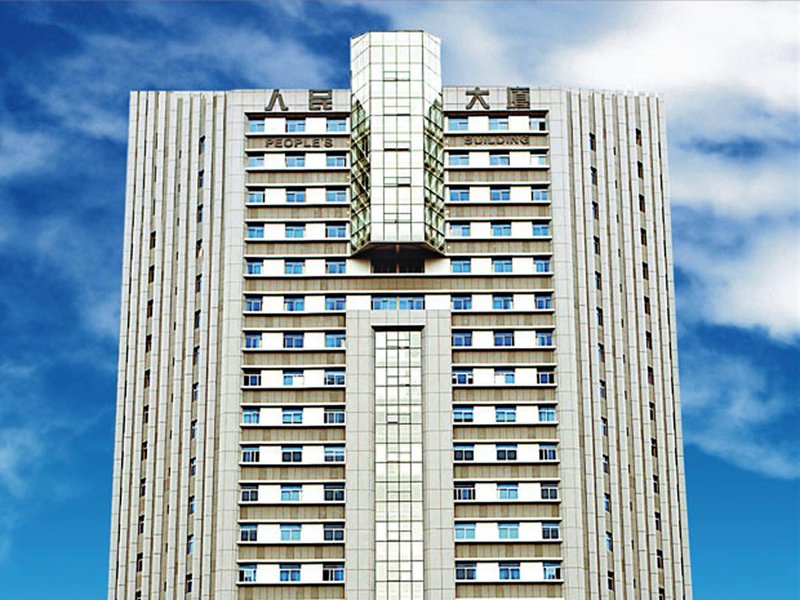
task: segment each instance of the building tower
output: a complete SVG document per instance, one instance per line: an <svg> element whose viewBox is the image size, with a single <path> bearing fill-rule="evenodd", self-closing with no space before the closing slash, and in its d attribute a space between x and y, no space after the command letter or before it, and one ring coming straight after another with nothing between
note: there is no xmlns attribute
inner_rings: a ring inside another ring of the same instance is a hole
<svg viewBox="0 0 800 600"><path fill-rule="evenodd" d="M691 592L678 379L665 131L660 99L651 95L521 87L441 87L439 40L422 31L370 32L351 40L351 90L241 90L225 92L133 92L131 98L109 591L109 600L204 599L448 600L456 598L687 599Z"/></svg>

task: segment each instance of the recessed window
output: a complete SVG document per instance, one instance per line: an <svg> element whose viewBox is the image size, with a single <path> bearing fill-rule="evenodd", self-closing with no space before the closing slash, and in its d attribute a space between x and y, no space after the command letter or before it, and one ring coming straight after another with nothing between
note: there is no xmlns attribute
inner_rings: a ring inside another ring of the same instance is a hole
<svg viewBox="0 0 800 600"><path fill-rule="evenodd" d="M329 502L343 502L345 499L345 488L344 484L324 484L324 501Z"/></svg>
<svg viewBox="0 0 800 600"><path fill-rule="evenodd" d="M340 563L331 564L323 563L322 574L322 578L323 582L333 581L338 582L344 581L344 564Z"/></svg>
<svg viewBox="0 0 800 600"><path fill-rule="evenodd" d="M242 462L247 463L256 463L260 461L260 447L256 446L246 446L242 448Z"/></svg>
<svg viewBox="0 0 800 600"><path fill-rule="evenodd" d="M492 273L512 273L512 258L493 258L492 261Z"/></svg>
<svg viewBox="0 0 800 600"><path fill-rule="evenodd" d="M509 153L505 152L491 152L489 155L489 162L490 166L510 166L510 157Z"/></svg>
<svg viewBox="0 0 800 600"><path fill-rule="evenodd" d="M263 297L260 296L256 297L246 297L245 304L245 310L250 312L261 311L263 306Z"/></svg>
<svg viewBox="0 0 800 600"><path fill-rule="evenodd" d="M516 406L497 406L495 409L495 421L498 423L507 423L516 422L517 418Z"/></svg>
<svg viewBox="0 0 800 600"><path fill-rule="evenodd" d="M541 499L546 500L558 500L558 487L556 483L541 483Z"/></svg>
<svg viewBox="0 0 800 600"><path fill-rule="evenodd" d="M243 385L246 387L257 387L261 385L261 377L260 373L245 373L244 378Z"/></svg>
<svg viewBox="0 0 800 600"><path fill-rule="evenodd" d="M514 331L495 331L493 334L494 347L509 347L514 345Z"/></svg>
<svg viewBox="0 0 800 600"><path fill-rule="evenodd" d="M551 294L535 294L535 305L537 310L543 310L552 308L552 298Z"/></svg>
<svg viewBox="0 0 800 600"><path fill-rule="evenodd" d="M453 295L451 298L451 304L452 310L471 310L472 306L472 295Z"/></svg>
<svg viewBox="0 0 800 600"><path fill-rule="evenodd" d="M253 168L260 168L265 166L265 160L263 155L259 156L248 156L248 167Z"/></svg>
<svg viewBox="0 0 800 600"><path fill-rule="evenodd" d="M345 369L326 369L324 372L324 385L336 385L338 386L345 385Z"/></svg>
<svg viewBox="0 0 800 600"><path fill-rule="evenodd" d="M510 188L506 187L490 187L490 201L510 201Z"/></svg>
<svg viewBox="0 0 800 600"><path fill-rule="evenodd" d="M475 499L475 483L456 483L454 486L454 500L459 501L467 501Z"/></svg>
<svg viewBox="0 0 800 600"><path fill-rule="evenodd" d="M285 166L287 167L294 168L305 167L305 154L286 154L285 157Z"/></svg>
<svg viewBox="0 0 800 600"><path fill-rule="evenodd" d="M324 411L323 420L324 424L345 424L345 412L343 408L339 407L326 407Z"/></svg>
<svg viewBox="0 0 800 600"><path fill-rule="evenodd" d="M245 408L243 411L243 424L258 424L260 421L260 409L256 408Z"/></svg>
<svg viewBox="0 0 800 600"><path fill-rule="evenodd" d="M281 446L281 461L284 463L298 463L302 462L303 449L302 446Z"/></svg>
<svg viewBox="0 0 800 600"><path fill-rule="evenodd" d="M259 260L247 260L246 265L246 273L249 275L257 275L262 273L263 261Z"/></svg>
<svg viewBox="0 0 800 600"><path fill-rule="evenodd" d="M534 237L549 237L550 233L549 223L534 223L532 227L532 232Z"/></svg>
<svg viewBox="0 0 800 600"><path fill-rule="evenodd" d="M549 193L547 189L537 189L535 188L531 190L531 200L534 202L539 202L544 203L549 202Z"/></svg>
<svg viewBox="0 0 800 600"><path fill-rule="evenodd" d="M306 124L305 119L301 118L294 119L286 119L285 124L285 131L291 133L305 132L306 128Z"/></svg>
<svg viewBox="0 0 800 600"><path fill-rule="evenodd" d="M449 200L455 202L460 202L469 201L470 195L469 188L450 188L449 193Z"/></svg>
<svg viewBox="0 0 800 600"><path fill-rule="evenodd" d="M346 119L342 118L328 118L326 122L326 131L332 133L347 132Z"/></svg>
<svg viewBox="0 0 800 600"><path fill-rule="evenodd" d="M550 266L550 260L546 258L535 258L534 263L535 273L551 273Z"/></svg>
<svg viewBox="0 0 800 600"><path fill-rule="evenodd" d="M463 461L465 462L474 461L474 444L456 444L454 447L454 461Z"/></svg>
<svg viewBox="0 0 800 600"><path fill-rule="evenodd" d="M256 582L257 566L255 565L239 565L239 582L247 583L250 582Z"/></svg>
<svg viewBox="0 0 800 600"><path fill-rule="evenodd" d="M305 298L302 296L285 296L284 299L284 310L288 312L295 312L304 310L304 304Z"/></svg>
<svg viewBox="0 0 800 600"><path fill-rule="evenodd" d="M496 461L517 461L517 444L496 444Z"/></svg>
<svg viewBox="0 0 800 600"><path fill-rule="evenodd" d="M298 485L281 485L280 490L280 502L298 502L301 500L302 486Z"/></svg>
<svg viewBox="0 0 800 600"><path fill-rule="evenodd" d="M283 338L283 347L289 349L300 349L304 347L304 335L301 331L300 333L284 333Z"/></svg>
<svg viewBox="0 0 800 600"><path fill-rule="evenodd" d="M303 274L305 269L305 260L285 260L285 274Z"/></svg>
<svg viewBox="0 0 800 600"><path fill-rule="evenodd" d="M547 131L547 126L546 119L542 117L530 117L529 122L529 126L531 131Z"/></svg>
<svg viewBox="0 0 800 600"><path fill-rule="evenodd" d="M511 237L511 222L493 222L491 226L492 237Z"/></svg>
<svg viewBox="0 0 800 600"><path fill-rule="evenodd" d="M345 462L345 446L324 446L324 462Z"/></svg>
<svg viewBox="0 0 800 600"><path fill-rule="evenodd" d="M503 368L494 368L494 383L498 385L511 385L515 384L515 369Z"/></svg>
<svg viewBox="0 0 800 600"><path fill-rule="evenodd" d="M471 227L469 222L461 222L455 223L455 222L450 224L450 235L454 237L469 237L470 235Z"/></svg>
<svg viewBox="0 0 800 600"><path fill-rule="evenodd" d="M456 423L470 423L474 422L474 411L473 407L469 406L456 406L453 410L453 421Z"/></svg>
<svg viewBox="0 0 800 600"><path fill-rule="evenodd" d="M471 273L471 260L467 258L468 259L451 259L451 273Z"/></svg>
<svg viewBox="0 0 800 600"><path fill-rule="evenodd" d="M543 368L537 368L537 383L547 385L555 383L555 374L552 368Z"/></svg>
<svg viewBox="0 0 800 600"><path fill-rule="evenodd" d="M334 203L341 202L345 202L346 200L347 193L345 189L336 188L326 189L326 202L330 202Z"/></svg>
<svg viewBox="0 0 800 600"><path fill-rule="evenodd" d="M519 530L520 528L519 523L513 522L502 522L498 524L498 538L501 540L515 540L519 539Z"/></svg>
<svg viewBox="0 0 800 600"><path fill-rule="evenodd" d="M239 540L242 542L257 542L257 533L258 527L254 524L241 524L240 527L240 536Z"/></svg>
<svg viewBox="0 0 800 600"><path fill-rule="evenodd" d="M539 460L546 461L557 460L557 445L548 443L539 443Z"/></svg>
<svg viewBox="0 0 800 600"><path fill-rule="evenodd" d="M282 373L283 386L302 386L304 383L304 374L303 370L293 370L285 369Z"/></svg>
<svg viewBox="0 0 800 600"><path fill-rule="evenodd" d="M346 261L338 259L326 259L325 264L325 270L327 274L344 274L346 271Z"/></svg>
<svg viewBox="0 0 800 600"><path fill-rule="evenodd" d="M540 422L556 422L556 407L552 405L540 405L538 408L538 418Z"/></svg>
<svg viewBox="0 0 800 600"><path fill-rule="evenodd" d="M497 486L497 498L500 500L519 500L519 485L516 483L498 483Z"/></svg>
<svg viewBox="0 0 800 600"><path fill-rule="evenodd" d="M345 238L347 234L346 231L346 225L343 223L326 223L326 238Z"/></svg>
<svg viewBox="0 0 800 600"><path fill-rule="evenodd" d="M455 540L474 540L476 532L476 523L455 523Z"/></svg>
<svg viewBox="0 0 800 600"><path fill-rule="evenodd" d="M472 347L472 331L454 331L452 334L452 343L453 347Z"/></svg>
<svg viewBox="0 0 800 600"><path fill-rule="evenodd" d="M265 199L265 195L263 191L252 191L248 193L248 203L259 204L264 203Z"/></svg>
<svg viewBox="0 0 800 600"><path fill-rule="evenodd" d="M589 149L593 151L596 150L596 137L594 133L589 133L588 140L589 138Z"/></svg>
<svg viewBox="0 0 800 600"><path fill-rule="evenodd" d="M448 131L468 131L468 117L448 117Z"/></svg>
<svg viewBox="0 0 800 600"><path fill-rule="evenodd" d="M338 332L326 332L325 337L325 348L343 348L345 340L345 334Z"/></svg>
<svg viewBox="0 0 800 600"><path fill-rule="evenodd" d="M326 523L323 527L323 537L324 541L344 541L344 523Z"/></svg>
<svg viewBox="0 0 800 600"><path fill-rule="evenodd" d="M248 120L248 133L261 133L265 131L265 123L263 119L259 120ZM206 138L201 138L202 142Z"/></svg>
<svg viewBox="0 0 800 600"><path fill-rule="evenodd" d="M591 182L593 185L597 185L598 181L598 172L596 168L594 167L590 167L590 178Z"/></svg>
<svg viewBox="0 0 800 600"><path fill-rule="evenodd" d="M509 128L509 121L507 116L500 117L489 117L489 131L507 131Z"/></svg>
<svg viewBox="0 0 800 600"><path fill-rule="evenodd" d="M520 563L516 562L512 563L499 563L499 578L502 580L520 580Z"/></svg>
<svg viewBox="0 0 800 600"><path fill-rule="evenodd" d="M345 310L346 302L346 298L343 296L326 296L325 301L325 309L328 311L340 311Z"/></svg>
<svg viewBox="0 0 800 600"><path fill-rule="evenodd" d="M304 203L306 199L306 190L303 188L291 188L286 190L286 203Z"/></svg>
<svg viewBox="0 0 800 600"><path fill-rule="evenodd" d="M260 332L247 332L245 335L245 348L260 348L262 345L262 336Z"/></svg>
<svg viewBox="0 0 800 600"><path fill-rule="evenodd" d="M465 152L449 152L448 163L451 166L469 166L469 153Z"/></svg>
<svg viewBox="0 0 800 600"><path fill-rule="evenodd" d="M338 153L334 154L326 154L326 167L345 167L347 163L346 155L342 153Z"/></svg>
<svg viewBox="0 0 800 600"><path fill-rule="evenodd" d="M553 335L552 331L536 331L536 345L541 346L548 347L553 346Z"/></svg>
<svg viewBox="0 0 800 600"><path fill-rule="evenodd" d="M471 385L473 382L473 369L452 369L452 383L455 385Z"/></svg>
<svg viewBox="0 0 800 600"><path fill-rule="evenodd" d="M455 570L455 579L458 581L473 580L477 580L477 567L476 563L457 562Z"/></svg>
<svg viewBox="0 0 800 600"><path fill-rule="evenodd" d="M493 309L498 310L511 310L513 307L513 296L509 294L494 294L493 297Z"/></svg>

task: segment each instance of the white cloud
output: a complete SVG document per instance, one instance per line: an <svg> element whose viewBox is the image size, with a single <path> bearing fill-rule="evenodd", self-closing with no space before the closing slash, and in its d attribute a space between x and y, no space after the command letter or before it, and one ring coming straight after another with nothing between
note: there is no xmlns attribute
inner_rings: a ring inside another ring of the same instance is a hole
<svg viewBox="0 0 800 600"><path fill-rule="evenodd" d="M59 142L53 136L30 130L23 130L8 124L0 126L0 181L39 170L55 155L59 148Z"/></svg>
<svg viewBox="0 0 800 600"><path fill-rule="evenodd" d="M0 490L5 490L17 497L23 495L29 485L29 481L25 476L29 464L36 460L43 450L39 433L32 428L1 428L0 433Z"/></svg>

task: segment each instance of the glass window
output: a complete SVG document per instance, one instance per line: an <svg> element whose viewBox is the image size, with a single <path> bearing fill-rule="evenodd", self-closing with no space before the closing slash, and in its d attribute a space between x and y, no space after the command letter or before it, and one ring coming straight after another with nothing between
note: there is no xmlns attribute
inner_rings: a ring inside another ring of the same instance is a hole
<svg viewBox="0 0 800 600"><path fill-rule="evenodd" d="M344 541L344 523L325 523L323 531L324 539L326 541Z"/></svg>
<svg viewBox="0 0 800 600"><path fill-rule="evenodd" d="M372 310L396 310L397 306L397 296L373 296L371 302Z"/></svg>
<svg viewBox="0 0 800 600"><path fill-rule="evenodd" d="M305 154L286 154L285 157L285 167L305 167Z"/></svg>
<svg viewBox="0 0 800 600"><path fill-rule="evenodd" d="M450 235L454 237L470 237L470 222L459 222L457 223L450 223Z"/></svg>
<svg viewBox="0 0 800 600"><path fill-rule="evenodd" d="M494 378L495 384L505 385L506 384L515 384L515 369L504 369L496 368L494 372Z"/></svg>
<svg viewBox="0 0 800 600"><path fill-rule="evenodd" d="M294 119L286 119L285 124L285 132L305 132L306 128L305 119L301 118L296 118Z"/></svg>
<svg viewBox="0 0 800 600"><path fill-rule="evenodd" d="M456 483L454 486L454 500L475 500L475 483Z"/></svg>
<svg viewBox="0 0 800 600"><path fill-rule="evenodd" d="M424 296L400 296L398 299L399 310L424 310L425 306L424 301Z"/></svg>
<svg viewBox="0 0 800 600"><path fill-rule="evenodd" d="M302 486L298 485L281 485L280 490L280 498L281 502L298 502L301 500Z"/></svg>
<svg viewBox="0 0 800 600"><path fill-rule="evenodd" d="M539 460L557 460L557 444L541 443L539 445Z"/></svg>
<svg viewBox="0 0 800 600"><path fill-rule="evenodd" d="M510 164L510 160L509 153L503 152L492 152L489 156L491 166L507 166Z"/></svg>
<svg viewBox="0 0 800 600"><path fill-rule="evenodd" d="M239 565L239 582L255 582L257 569L256 565Z"/></svg>
<svg viewBox="0 0 800 600"><path fill-rule="evenodd" d="M546 237L550 235L549 224L545 223L533 223L533 237Z"/></svg>
<svg viewBox="0 0 800 600"><path fill-rule="evenodd" d="M248 120L248 132L253 133L260 133L265 131L265 124L264 120Z"/></svg>
<svg viewBox="0 0 800 600"><path fill-rule="evenodd" d="M304 203L306 199L306 190L301 188L295 189L286 189L286 203Z"/></svg>
<svg viewBox="0 0 800 600"><path fill-rule="evenodd" d="M326 407L324 410L324 418L323 420L325 424L341 424L345 423L345 412L343 408L339 407Z"/></svg>
<svg viewBox="0 0 800 600"><path fill-rule="evenodd" d="M305 260L285 260L285 274L303 274L305 266Z"/></svg>
<svg viewBox="0 0 800 600"><path fill-rule="evenodd" d="M325 301L325 309L329 311L336 311L345 310L346 301L344 296L326 296Z"/></svg>
<svg viewBox="0 0 800 600"><path fill-rule="evenodd" d="M324 484L324 500L328 502L341 502L345 500L345 489L344 484L335 483L337 484Z"/></svg>
<svg viewBox="0 0 800 600"><path fill-rule="evenodd" d="M532 189L532 194L531 198L533 202L548 202L549 198L548 189Z"/></svg>
<svg viewBox="0 0 800 600"><path fill-rule="evenodd" d="M258 424L260 420L260 409L256 408L244 408L243 411L243 424Z"/></svg>
<svg viewBox="0 0 800 600"><path fill-rule="evenodd" d="M552 308L552 298L551 294L535 294L535 301L536 309L541 310L548 309Z"/></svg>
<svg viewBox="0 0 800 600"><path fill-rule="evenodd" d="M455 202L469 201L470 194L469 192L469 188L450 188L449 193L449 200Z"/></svg>
<svg viewBox="0 0 800 600"><path fill-rule="evenodd" d="M455 523L455 540L474 540L476 531L476 523Z"/></svg>
<svg viewBox="0 0 800 600"><path fill-rule="evenodd" d="M550 260L545 258L535 258L534 260L535 272L540 273L550 273Z"/></svg>
<svg viewBox="0 0 800 600"><path fill-rule="evenodd" d="M509 122L507 116L500 117L489 117L489 131L504 131L509 129Z"/></svg>
<svg viewBox="0 0 800 600"><path fill-rule="evenodd" d="M551 405L542 405L538 407L538 418L540 422L556 422L556 410L555 406Z"/></svg>
<svg viewBox="0 0 800 600"><path fill-rule="evenodd" d="M285 238L303 238L305 233L305 225L291 225L287 224L285 227Z"/></svg>
<svg viewBox="0 0 800 600"><path fill-rule="evenodd" d="M468 117L448 117L448 131L468 131Z"/></svg>
<svg viewBox="0 0 800 600"><path fill-rule="evenodd" d="M499 563L499 576L501 580L520 580L520 563Z"/></svg>
<svg viewBox="0 0 800 600"><path fill-rule="evenodd" d="M494 273L512 273L512 258L496 258L492 260L492 269Z"/></svg>
<svg viewBox="0 0 800 600"><path fill-rule="evenodd" d="M328 118L326 122L326 132L346 132L346 119L342 118Z"/></svg>
<svg viewBox="0 0 800 600"><path fill-rule="evenodd" d="M537 346L553 346L553 335L551 331L544 332L540 331L536 333L536 338Z"/></svg>
<svg viewBox="0 0 800 600"><path fill-rule="evenodd" d="M475 580L477 577L477 568L476 563L456 562L456 572L455 579L460 581L467 580Z"/></svg>
<svg viewBox="0 0 800 600"><path fill-rule="evenodd" d="M496 406L495 409L495 420L499 423L516 422L516 406Z"/></svg>
<svg viewBox="0 0 800 600"><path fill-rule="evenodd" d="M263 304L263 297L246 297L246 301L245 310L250 312L261 311Z"/></svg>
<svg viewBox="0 0 800 600"><path fill-rule="evenodd" d="M452 310L471 310L472 306L472 295L452 295L451 300Z"/></svg>
<svg viewBox="0 0 800 600"><path fill-rule="evenodd" d="M473 383L473 369L452 369L452 383L455 385L465 385Z"/></svg>
<svg viewBox="0 0 800 600"><path fill-rule="evenodd" d="M472 331L458 331L452 333L452 345L455 347L468 347L472 346Z"/></svg>
<svg viewBox="0 0 800 600"><path fill-rule="evenodd" d="M282 424L303 424L303 408L282 408Z"/></svg>
<svg viewBox="0 0 800 600"><path fill-rule="evenodd" d="M245 348L260 348L262 344L262 337L261 333L257 332L247 332L245 335Z"/></svg>
<svg viewBox="0 0 800 600"><path fill-rule="evenodd" d="M346 225L343 223L327 223L326 226L326 238L346 238Z"/></svg>
<svg viewBox="0 0 800 600"><path fill-rule="evenodd" d="M345 335L344 333L336 332L334 333L330 332L326 332L325 337L325 348L340 348L344 347Z"/></svg>
<svg viewBox="0 0 800 600"><path fill-rule="evenodd" d="M291 581L301 581L301 566L298 564L281 564L279 567L279 577L280 581L284 582Z"/></svg>
<svg viewBox="0 0 800 600"><path fill-rule="evenodd" d="M531 162L532 166L547 166L547 154L542 152L531 152Z"/></svg>
<svg viewBox="0 0 800 600"><path fill-rule="evenodd" d="M259 168L264 166L264 156L249 156L248 159L248 167L255 168Z"/></svg>
<svg viewBox="0 0 800 600"><path fill-rule="evenodd" d="M506 294L501 295L495 294L493 297L493 309L498 310L509 310L513 308L513 296Z"/></svg>
<svg viewBox="0 0 800 600"><path fill-rule="evenodd" d="M248 193L248 203L264 203L265 199L265 195L263 191L252 191Z"/></svg>
<svg viewBox="0 0 800 600"><path fill-rule="evenodd" d="M302 462L302 446L281 446L281 459L283 463L298 463Z"/></svg>
<svg viewBox="0 0 800 600"><path fill-rule="evenodd" d="M472 406L458 406L453 408L453 418L454 422L459 423L472 423L474 420L474 410Z"/></svg>
<svg viewBox="0 0 800 600"><path fill-rule="evenodd" d="M542 117L530 117L529 122L530 129L533 131L546 131L547 127L546 126L546 119Z"/></svg>
<svg viewBox="0 0 800 600"><path fill-rule="evenodd" d="M246 373L244 376L244 380L243 385L247 387L256 387L261 385L261 378L260 374L256 373Z"/></svg>
<svg viewBox="0 0 800 600"><path fill-rule="evenodd" d="M544 522L542 525L543 539L548 540L555 540L559 539L559 524L556 522Z"/></svg>
<svg viewBox="0 0 800 600"><path fill-rule="evenodd" d="M499 347L514 346L514 331L493 331L494 346Z"/></svg>
<svg viewBox="0 0 800 600"><path fill-rule="evenodd" d="M553 580L561 578L561 574L560 563L556 563L545 562L543 565L543 574L545 580Z"/></svg>
<svg viewBox="0 0 800 600"><path fill-rule="evenodd" d="M326 167L346 167L346 155L338 153L336 154L326 154Z"/></svg>
<svg viewBox="0 0 800 600"><path fill-rule="evenodd" d="M497 237L511 237L511 222L495 222L491 224L491 228L492 236Z"/></svg>
<svg viewBox="0 0 800 600"><path fill-rule="evenodd" d="M497 495L498 499L503 500L515 500L519 499L519 485L516 483L498 483L497 486Z"/></svg>
<svg viewBox="0 0 800 600"><path fill-rule="evenodd" d="M504 187L490 187L490 201L510 201L510 188Z"/></svg>
<svg viewBox="0 0 800 600"><path fill-rule="evenodd" d="M336 189L326 189L326 202L346 202L346 189L334 188Z"/></svg>
<svg viewBox="0 0 800 600"><path fill-rule="evenodd" d="M241 502L258 502L258 485L243 485L241 489ZM194 507L192 504L192 508L189 514L194 513Z"/></svg>
<svg viewBox="0 0 800 600"><path fill-rule="evenodd" d="M247 227L247 239L264 239L264 225L251 225Z"/></svg>
<svg viewBox="0 0 800 600"><path fill-rule="evenodd" d="M301 370L283 370L283 386L299 386L303 385L304 381L304 372Z"/></svg>
<svg viewBox="0 0 800 600"><path fill-rule="evenodd" d="M451 259L451 273L471 273L471 259L467 258L468 259Z"/></svg>
<svg viewBox="0 0 800 600"><path fill-rule="evenodd" d="M304 302L305 298L302 296L285 296L284 299L284 309L288 312L295 312L304 310Z"/></svg>
<svg viewBox="0 0 800 600"><path fill-rule="evenodd" d="M345 462L345 446L324 446L324 462Z"/></svg>
<svg viewBox="0 0 800 600"><path fill-rule="evenodd" d="M337 259L326 259L325 263L326 269L326 274L344 274L346 271L346 261Z"/></svg>
<svg viewBox="0 0 800 600"><path fill-rule="evenodd" d="M541 483L541 499L546 500L554 500L558 499L558 489L557 484L553 483Z"/></svg>
<svg viewBox="0 0 800 600"><path fill-rule="evenodd" d="M324 385L345 385L345 369L326 369L324 373Z"/></svg>
<svg viewBox="0 0 800 600"><path fill-rule="evenodd" d="M454 447L454 461L474 461L474 444L455 444Z"/></svg>
<svg viewBox="0 0 800 600"><path fill-rule="evenodd" d="M324 563L323 566L322 575L323 581L344 581L344 565L340 563L332 564Z"/></svg>
<svg viewBox="0 0 800 600"><path fill-rule="evenodd" d="M465 166L469 165L469 154L466 152L449 152L449 166Z"/></svg>
<svg viewBox="0 0 800 600"><path fill-rule="evenodd" d="M519 539L519 523L513 522L502 522L498 524L498 536L500 540L514 540Z"/></svg>
<svg viewBox="0 0 800 600"><path fill-rule="evenodd" d="M555 376L554 372L550 369L542 368L537 369L537 379L538 383L543 384L551 384L555 383Z"/></svg>
<svg viewBox="0 0 800 600"><path fill-rule="evenodd" d="M517 460L517 444L496 444L496 459L499 461L513 461Z"/></svg>
<svg viewBox="0 0 800 600"><path fill-rule="evenodd" d="M242 524L240 527L240 541L245 542L253 542L257 541L257 525L253 524Z"/></svg>
<svg viewBox="0 0 800 600"><path fill-rule="evenodd" d="M260 447L256 446L247 446L242 448L242 462L248 463L252 463L259 462L260 458Z"/></svg>

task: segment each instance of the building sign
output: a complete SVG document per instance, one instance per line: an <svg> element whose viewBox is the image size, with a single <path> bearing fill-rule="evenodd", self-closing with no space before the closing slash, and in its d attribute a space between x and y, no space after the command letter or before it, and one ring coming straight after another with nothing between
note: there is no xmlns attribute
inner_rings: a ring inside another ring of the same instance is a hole
<svg viewBox="0 0 800 600"><path fill-rule="evenodd" d="M332 90L328 89L329 90L308 90L308 106L309 110L314 111L324 110L327 111L332 110L333 106L333 95Z"/></svg>
<svg viewBox="0 0 800 600"><path fill-rule="evenodd" d="M270 136L262 139L260 146L268 148L322 148L349 147L349 138L343 140L347 144L341 145L335 144L333 138L315 137L274 137Z"/></svg>
<svg viewBox="0 0 800 600"><path fill-rule="evenodd" d="M279 89L274 89L268 103L265 108L266 111L272 111L277 101L281 111L287 111L288 107L285 103L283 98Z"/></svg>
<svg viewBox="0 0 800 600"><path fill-rule="evenodd" d="M490 107L485 98L489 96L489 90L476 87L472 90L467 90L465 93L470 99L466 105L466 109L469 110L473 108L477 102L479 104L485 109L489 109Z"/></svg>
<svg viewBox="0 0 800 600"><path fill-rule="evenodd" d="M530 109L530 88L508 87L507 90L507 109Z"/></svg>
<svg viewBox="0 0 800 600"><path fill-rule="evenodd" d="M517 135L449 135L445 137L445 144L449 147L472 146L521 146L542 145L546 144L546 136Z"/></svg>

